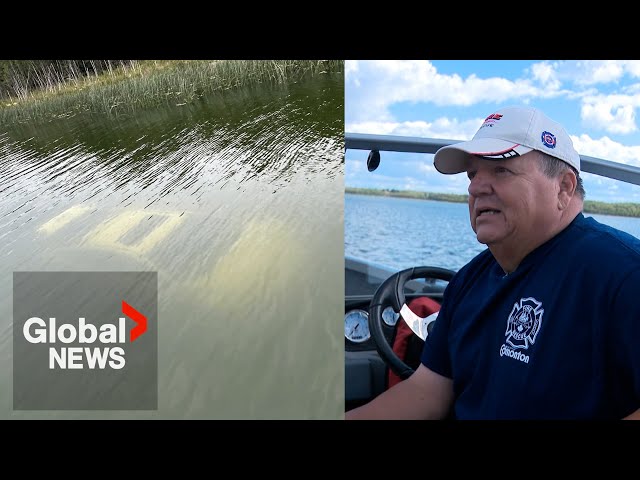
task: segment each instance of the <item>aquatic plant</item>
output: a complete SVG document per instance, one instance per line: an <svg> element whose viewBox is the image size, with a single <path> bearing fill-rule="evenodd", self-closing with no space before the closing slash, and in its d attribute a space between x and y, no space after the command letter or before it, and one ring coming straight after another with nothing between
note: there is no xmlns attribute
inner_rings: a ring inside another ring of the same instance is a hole
<svg viewBox="0 0 640 480"><path fill-rule="evenodd" d="M184 60L156 61L146 60L142 61L124 61L101 63L84 75L79 71L72 75L59 72L54 69L55 65L70 65L61 61L47 65L35 64L32 70L40 72L24 75L34 75L42 80L34 83L16 81L21 87L13 90L20 93L0 100L0 124L43 120L50 121L74 115L81 112L106 113L116 115L162 104L186 105L209 93L260 84L296 82L307 76L343 72L343 60Z"/></svg>

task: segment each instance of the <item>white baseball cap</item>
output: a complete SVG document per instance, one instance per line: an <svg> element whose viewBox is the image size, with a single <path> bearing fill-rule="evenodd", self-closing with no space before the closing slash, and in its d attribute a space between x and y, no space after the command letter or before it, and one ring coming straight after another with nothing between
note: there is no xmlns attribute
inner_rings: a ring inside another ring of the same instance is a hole
<svg viewBox="0 0 640 480"><path fill-rule="evenodd" d="M488 116L474 136L472 140L454 144L440 148L434 155L434 165L439 172L446 174L454 174L466 171L469 155L479 156L491 160L501 160L516 156L525 154L535 149L562 160L580 172L580 157L574 148L571 139L563 127L558 123L550 119L539 110L532 107L505 107Z"/></svg>

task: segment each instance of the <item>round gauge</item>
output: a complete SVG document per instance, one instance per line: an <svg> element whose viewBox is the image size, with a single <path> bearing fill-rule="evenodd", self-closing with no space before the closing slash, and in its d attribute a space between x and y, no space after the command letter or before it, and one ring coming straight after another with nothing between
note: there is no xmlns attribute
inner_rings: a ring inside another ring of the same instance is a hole
<svg viewBox="0 0 640 480"><path fill-rule="evenodd" d="M389 326L395 326L398 320L400 315L393 310L393 308L394 307L388 306L383 310L382 317L385 323Z"/></svg>
<svg viewBox="0 0 640 480"><path fill-rule="evenodd" d="M360 343L364 342L370 338L370 333L368 321L368 314L365 310L350 310L345 316L345 337L352 342L356 343Z"/></svg>

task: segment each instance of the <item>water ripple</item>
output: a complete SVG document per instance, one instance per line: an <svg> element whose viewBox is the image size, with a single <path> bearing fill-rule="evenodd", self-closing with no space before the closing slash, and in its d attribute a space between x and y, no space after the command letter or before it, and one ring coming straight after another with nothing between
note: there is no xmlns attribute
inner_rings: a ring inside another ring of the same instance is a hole
<svg viewBox="0 0 640 480"><path fill-rule="evenodd" d="M323 76L308 82L282 86L265 86L206 96L199 103L151 110L118 117L78 116L43 125L20 124L0 132L0 266L0 354L0 411L0 416L22 416L11 410L10 333L12 272L23 270L103 271L147 270L158 271L160 334L159 392L161 409L157 412L57 413L73 417L170 418L340 418L344 383L336 373L343 371L341 332L326 325L334 321L337 328L342 314L342 262L344 239L342 222L344 149L343 76ZM267 371L255 366L272 365Z"/></svg>

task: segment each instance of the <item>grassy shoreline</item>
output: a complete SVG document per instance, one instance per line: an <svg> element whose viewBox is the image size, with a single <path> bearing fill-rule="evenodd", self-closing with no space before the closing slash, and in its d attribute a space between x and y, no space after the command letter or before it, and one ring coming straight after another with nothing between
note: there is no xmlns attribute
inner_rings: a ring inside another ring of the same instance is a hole
<svg viewBox="0 0 640 480"><path fill-rule="evenodd" d="M343 72L344 61L333 60L157 60L135 61L106 70L99 74L72 78L62 82L51 83L17 97L3 98L0 102L0 123L5 124L39 121L49 121L87 112L117 115L164 104L180 106L196 101L204 95L246 86L264 84L280 84L300 81L307 76Z"/></svg>
<svg viewBox="0 0 640 480"><path fill-rule="evenodd" d="M345 193L404 198L426 200L443 201L455 203L467 203L468 199L468 195L464 194L453 194L397 190L375 189L367 188L345 187ZM612 203L586 200L584 203L584 213L590 213L631 217L640 217L640 203Z"/></svg>

